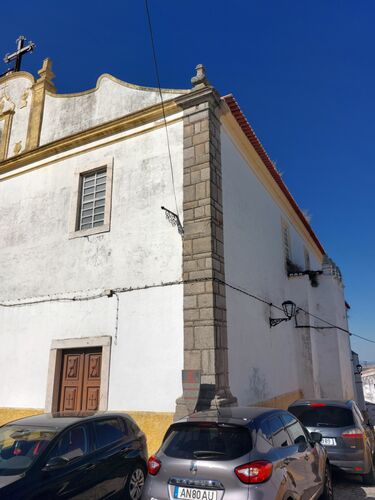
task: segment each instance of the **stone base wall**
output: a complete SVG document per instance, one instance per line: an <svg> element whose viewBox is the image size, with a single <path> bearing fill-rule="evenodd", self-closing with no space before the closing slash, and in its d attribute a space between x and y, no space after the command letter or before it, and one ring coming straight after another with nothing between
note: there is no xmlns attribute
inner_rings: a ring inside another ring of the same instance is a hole
<svg viewBox="0 0 375 500"><path fill-rule="evenodd" d="M173 421L173 413L143 412L138 412L126 411L134 419L145 434L147 438L148 448L149 455L157 451L168 428ZM16 408L4 408L0 408L0 426L8 422L28 416L44 413L44 409Z"/></svg>

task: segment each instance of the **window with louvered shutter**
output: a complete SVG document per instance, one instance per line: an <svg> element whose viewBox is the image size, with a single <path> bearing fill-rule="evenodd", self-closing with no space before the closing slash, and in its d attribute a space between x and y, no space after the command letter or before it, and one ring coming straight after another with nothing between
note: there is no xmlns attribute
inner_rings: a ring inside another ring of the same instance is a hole
<svg viewBox="0 0 375 500"><path fill-rule="evenodd" d="M284 222L282 225L282 230L283 244L285 257L287 260L291 260L291 250L290 237L290 233L288 225Z"/></svg>
<svg viewBox="0 0 375 500"><path fill-rule="evenodd" d="M83 230L97 227L104 224L106 187L107 175L106 169L103 169L81 175L81 200L78 229Z"/></svg>

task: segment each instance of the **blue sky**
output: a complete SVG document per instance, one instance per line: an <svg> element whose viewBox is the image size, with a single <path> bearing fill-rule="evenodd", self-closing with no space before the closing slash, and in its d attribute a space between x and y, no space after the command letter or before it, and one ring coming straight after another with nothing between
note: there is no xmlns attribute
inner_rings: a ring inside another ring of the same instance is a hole
<svg viewBox="0 0 375 500"><path fill-rule="evenodd" d="M149 0L160 69L161 83L163 87L188 88L197 63L205 63L210 81L222 95L232 92L269 153L300 206L312 215L311 223L327 252L340 266L344 276L346 297L351 306L350 330L375 340L373 309L375 301L374 228L375 205L373 195L375 184L374 118L375 54L375 2L371 0L316 0L312 2L297 0L234 0L230 2L206 0ZM106 72L129 82L152 86L156 83L144 4L143 0L102 1L88 0L57 2L42 0L12 2L5 0L2 5L2 18L0 36L0 55L13 51L18 34L24 34L38 45L36 51L24 58L23 69L36 73L45 57L52 57L56 76L55 83L59 92L77 92L94 86L98 75ZM352 345L364 360L375 360L375 345L352 338ZM7 68L0 64L0 73Z"/></svg>

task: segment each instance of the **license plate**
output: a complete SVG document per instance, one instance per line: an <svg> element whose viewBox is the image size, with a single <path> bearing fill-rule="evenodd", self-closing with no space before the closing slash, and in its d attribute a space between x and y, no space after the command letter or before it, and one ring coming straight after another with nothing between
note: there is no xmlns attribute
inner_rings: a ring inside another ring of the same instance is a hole
<svg viewBox="0 0 375 500"><path fill-rule="evenodd" d="M175 486L173 496L173 498L178 499L201 500L217 500L217 491L200 489L196 488L190 488Z"/></svg>
<svg viewBox="0 0 375 500"><path fill-rule="evenodd" d="M322 445L331 446L336 446L336 439L334 438L322 438L321 443Z"/></svg>

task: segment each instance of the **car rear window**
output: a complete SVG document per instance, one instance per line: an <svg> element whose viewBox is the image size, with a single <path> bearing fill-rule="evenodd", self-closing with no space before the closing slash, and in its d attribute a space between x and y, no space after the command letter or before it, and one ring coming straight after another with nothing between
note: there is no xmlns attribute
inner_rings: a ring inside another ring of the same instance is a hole
<svg viewBox="0 0 375 500"><path fill-rule="evenodd" d="M21 474L27 470L43 452L57 434L56 430L37 426L7 425L0 428L0 476L5 475L12 475Z"/></svg>
<svg viewBox="0 0 375 500"><path fill-rule="evenodd" d="M196 460L232 460L242 456L250 452L252 448L250 432L246 427L212 424L199 424L174 426L167 435L162 448L163 453L170 457L183 459Z"/></svg>
<svg viewBox="0 0 375 500"><path fill-rule="evenodd" d="M295 406L289 408L289 412L293 413L306 427L346 427L354 425L353 415L351 410L346 408L333 406L329 405L330 406Z"/></svg>

